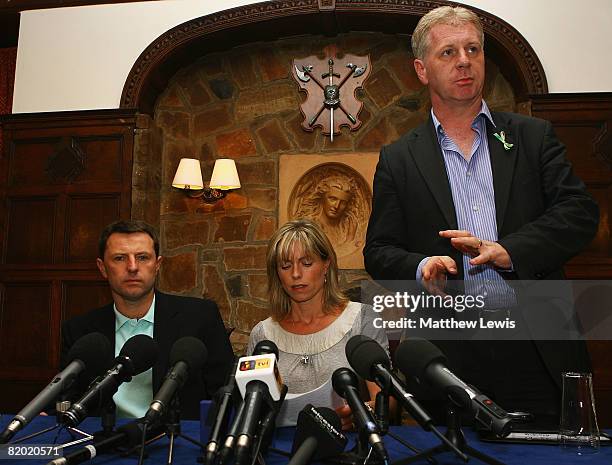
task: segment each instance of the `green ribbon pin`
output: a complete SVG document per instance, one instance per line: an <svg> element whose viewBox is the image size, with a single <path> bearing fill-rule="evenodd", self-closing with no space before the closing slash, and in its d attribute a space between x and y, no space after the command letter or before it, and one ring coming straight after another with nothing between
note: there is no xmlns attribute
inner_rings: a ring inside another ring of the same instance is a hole
<svg viewBox="0 0 612 465"><path fill-rule="evenodd" d="M505 140L505 133L504 131L500 131L500 133L494 133L494 136L502 143L505 150L510 150L513 146L515 144L510 143Z"/></svg>

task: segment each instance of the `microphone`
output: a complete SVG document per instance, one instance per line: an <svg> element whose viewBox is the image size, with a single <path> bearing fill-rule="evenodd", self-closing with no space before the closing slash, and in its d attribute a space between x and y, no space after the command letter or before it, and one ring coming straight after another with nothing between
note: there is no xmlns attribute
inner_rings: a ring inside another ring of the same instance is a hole
<svg viewBox="0 0 612 465"><path fill-rule="evenodd" d="M393 374L389 357L383 347L373 339L363 335L357 335L349 339L345 348L347 359L359 376L375 383L381 387L381 391L377 395L376 404L377 420L384 425L379 427L383 432L388 423L381 419L386 415L378 410L384 410L380 395L388 388L394 397L403 404L406 409L425 431L430 431L435 435L449 448L466 462L467 456L456 447L449 439L436 429L430 416L417 402L412 394L406 391L401 381ZM388 402L385 409L388 416Z"/></svg>
<svg viewBox="0 0 612 465"><path fill-rule="evenodd" d="M381 389L377 394L375 400L374 418L376 419L378 426L380 430L383 435L387 434L389 427L389 393L385 389Z"/></svg>
<svg viewBox="0 0 612 465"><path fill-rule="evenodd" d="M266 340L262 340L254 348L253 355L249 356L241 357L238 362L238 367L236 371L235 378L236 383L242 396L245 397L248 391L247 385L254 380L261 381L266 384L274 400L280 399L283 384L277 364L278 354L278 348L272 341Z"/></svg>
<svg viewBox="0 0 612 465"><path fill-rule="evenodd" d="M347 438L341 431L341 422L339 417L335 411L329 408L324 407L316 408L309 404L300 411L298 416L297 425L292 448L292 457L288 465L305 465L315 461L339 455L344 449L347 442Z"/></svg>
<svg viewBox="0 0 612 465"><path fill-rule="evenodd" d="M238 435L243 422L243 417L246 410L245 398L246 388L246 376L238 376L243 370L248 372L249 368L255 368L255 363L254 356L274 354L275 358L278 354L278 348L272 341L266 340L262 340L254 347L252 356L242 357L238 360L234 378L236 384L243 399L237 410L225 440L222 448L219 453L219 461L220 465L226 464L229 460L235 445L237 435ZM276 367L276 358L272 366ZM267 362L259 362L262 366Z"/></svg>
<svg viewBox="0 0 612 465"><path fill-rule="evenodd" d="M238 359L236 359L227 381L225 385L216 393L215 398L216 414L207 445L205 449L206 452L203 458L204 465L212 465L217 457L222 429L226 428L230 413L232 404L232 397L234 397L236 388L235 373L238 366Z"/></svg>
<svg viewBox="0 0 612 465"><path fill-rule="evenodd" d="M0 444L7 443L14 435L28 424L50 404L57 400L59 396L70 388L80 376L88 382L108 367L112 358L112 352L109 340L102 333L91 333L83 336L76 341L70 349L67 357L70 362L46 387L15 416L0 436Z"/></svg>
<svg viewBox="0 0 612 465"><path fill-rule="evenodd" d="M178 390L182 388L190 376L196 375L199 370L201 370L208 356L206 347L200 339L188 336L178 339L172 346L169 357L171 368L164 380L160 388L155 395L144 417L144 423L151 424L157 421L165 414L170 403Z"/></svg>
<svg viewBox="0 0 612 465"><path fill-rule="evenodd" d="M364 335L356 335L349 339L345 347L346 356L351 366L360 377L376 383L384 390L388 385L393 396L401 402L408 411L424 430L429 431L433 424L433 420L429 415L417 402L412 394L406 391L401 381L392 373L390 360L384 348L374 340Z"/></svg>
<svg viewBox="0 0 612 465"><path fill-rule="evenodd" d="M235 378L238 387L244 399L244 408L237 433L236 450L236 461L238 465L246 458L259 423L266 412L275 408L273 402L284 399L287 389L282 382L277 364L278 348L273 342L265 340L258 343L254 351L255 355L240 358Z"/></svg>
<svg viewBox="0 0 612 465"><path fill-rule="evenodd" d="M151 368L157 359L158 353L158 347L154 340L148 336L140 334L128 339L121 350L119 356L115 358L115 365L103 376L96 379L90 386L85 394L66 411L62 415L61 419L64 424L74 427L81 423L89 414L92 409L100 408L110 400L117 391L120 384L131 380L132 376L139 374Z"/></svg>
<svg viewBox="0 0 612 465"><path fill-rule="evenodd" d="M335 370L332 376L332 385L335 392L342 397L347 400L359 430L367 434L367 439L372 448L376 451L383 460L388 461L388 455L386 451L376 422L369 411L368 411L359 395L358 388L358 379L355 373L347 367L342 367Z"/></svg>
<svg viewBox="0 0 612 465"><path fill-rule="evenodd" d="M419 382L426 381L431 385L442 389L445 395L457 406L465 409L473 414L475 420L488 430L492 431L501 438L508 435L511 428L511 418L508 413L486 396L473 387L466 384L446 367L447 359L437 347L427 340L416 338L411 338L404 341L398 346L395 356L395 363L406 376L415 376Z"/></svg>
<svg viewBox="0 0 612 465"><path fill-rule="evenodd" d="M237 435L245 408L245 404L243 400L239 406L235 413L233 421L230 427L222 448L219 452L219 464L224 465L228 463L231 457L235 443L236 435Z"/></svg>
<svg viewBox="0 0 612 465"><path fill-rule="evenodd" d="M139 418L118 428L116 432L110 436L94 442L78 450L64 456L51 461L46 465L73 465L85 462L94 458L98 455L119 447L126 447L129 449L140 445L143 432L143 424ZM158 431L147 431L147 440L157 436Z"/></svg>

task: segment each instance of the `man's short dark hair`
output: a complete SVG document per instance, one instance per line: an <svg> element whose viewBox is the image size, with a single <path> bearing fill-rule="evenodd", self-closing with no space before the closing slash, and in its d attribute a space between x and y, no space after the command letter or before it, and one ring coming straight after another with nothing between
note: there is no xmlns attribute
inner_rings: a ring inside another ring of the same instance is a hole
<svg viewBox="0 0 612 465"><path fill-rule="evenodd" d="M99 249L99 258L103 259L108 239L112 233L145 233L149 235L153 241L154 245L154 249L156 257L159 256L159 237L154 227L143 221L137 220L118 220L106 226L101 233L98 245Z"/></svg>

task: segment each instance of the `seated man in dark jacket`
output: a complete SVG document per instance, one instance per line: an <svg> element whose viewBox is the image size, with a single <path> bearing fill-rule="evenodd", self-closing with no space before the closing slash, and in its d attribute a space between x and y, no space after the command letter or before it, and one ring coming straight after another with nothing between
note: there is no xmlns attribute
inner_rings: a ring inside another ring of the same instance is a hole
<svg viewBox="0 0 612 465"><path fill-rule="evenodd" d="M217 306L213 301L165 294L155 290L155 280L162 261L159 251L159 241L156 231L149 225L140 221L119 221L106 226L100 237L97 265L101 273L109 282L113 299L112 303L66 321L62 328L62 363L67 363L66 356L71 346L83 335L94 332L99 332L107 336L117 356L127 339L138 334L147 334L155 340L159 348L159 357L152 369L133 377L131 382L122 384L113 399L117 407L117 415L123 417L143 417L154 395L160 387L169 368L169 355L174 342L185 336L193 336L202 340L208 351L208 358L199 376L191 376L179 395L179 402L182 418L195 419L199 417L199 401L211 397L223 384L233 364L233 352Z"/></svg>

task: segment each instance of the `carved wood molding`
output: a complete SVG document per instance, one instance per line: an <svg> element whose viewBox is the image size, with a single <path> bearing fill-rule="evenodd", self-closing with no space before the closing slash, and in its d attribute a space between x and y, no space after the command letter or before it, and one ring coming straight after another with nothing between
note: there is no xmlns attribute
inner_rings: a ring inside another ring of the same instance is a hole
<svg viewBox="0 0 612 465"><path fill-rule="evenodd" d="M137 120L137 115L134 109L104 109L102 110L88 110L30 113L20 113L0 115L0 123L6 131L13 130L22 130L46 128L61 127L99 126L104 125L135 125Z"/></svg>
<svg viewBox="0 0 612 465"><path fill-rule="evenodd" d="M421 16L435 7L455 4L444 1L396 0L336 0L332 2L316 0L273 0L226 10L191 20L175 27L160 36L145 49L133 65L124 85L120 106L124 108L137 108L140 112L152 114L155 102L174 73L209 51L217 51L237 45L264 40L272 40L300 34L333 34L354 30L363 30L400 33L410 33ZM530 45L518 31L501 19L489 13L473 8L482 20L486 37L485 42L489 54L506 69L519 100L526 100L530 94L548 93L546 77L540 61Z"/></svg>
<svg viewBox="0 0 612 465"><path fill-rule="evenodd" d="M574 119L576 114L592 115L593 112L602 115L612 114L612 92L591 92L587 93L558 93L534 96L532 100L532 111L545 114L548 112L559 112L558 117L565 117L568 119Z"/></svg>
<svg viewBox="0 0 612 465"><path fill-rule="evenodd" d="M319 8L322 11L331 11L335 10L336 6L336 0L318 0Z"/></svg>

